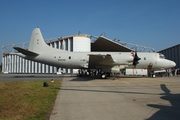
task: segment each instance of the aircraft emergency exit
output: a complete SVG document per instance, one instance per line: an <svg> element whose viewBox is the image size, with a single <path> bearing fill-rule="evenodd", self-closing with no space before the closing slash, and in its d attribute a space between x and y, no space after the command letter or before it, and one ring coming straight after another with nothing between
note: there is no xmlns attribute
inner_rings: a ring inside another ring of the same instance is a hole
<svg viewBox="0 0 180 120"><path fill-rule="evenodd" d="M151 71L171 68L176 66L175 62L165 59L164 55L160 53L138 52L72 52L55 48L53 48L46 44L39 28L35 28L32 33L29 46L28 49L24 49L19 47L14 47L19 53L14 53L26 59L46 64L62 68L81 69L100 69L104 72L101 76L102 78L106 78L108 74L106 73L114 72L118 72L122 69L129 68L146 69L151 68Z"/></svg>

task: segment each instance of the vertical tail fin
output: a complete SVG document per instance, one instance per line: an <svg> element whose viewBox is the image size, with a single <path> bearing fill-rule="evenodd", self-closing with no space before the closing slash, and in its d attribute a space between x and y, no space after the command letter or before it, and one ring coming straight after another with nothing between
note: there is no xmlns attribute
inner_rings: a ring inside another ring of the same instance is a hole
<svg viewBox="0 0 180 120"><path fill-rule="evenodd" d="M62 51L65 52L70 52L68 51L62 50L51 47L45 43L45 42L42 35L40 30L39 28L35 28L32 33L29 46L28 49L30 51L34 53L39 54L47 52L53 52L57 51L58 52Z"/></svg>
<svg viewBox="0 0 180 120"><path fill-rule="evenodd" d="M43 37L39 28L35 28L32 33L29 46L28 50L36 53L41 53L51 48L50 47L50 46L47 45L44 40Z"/></svg>

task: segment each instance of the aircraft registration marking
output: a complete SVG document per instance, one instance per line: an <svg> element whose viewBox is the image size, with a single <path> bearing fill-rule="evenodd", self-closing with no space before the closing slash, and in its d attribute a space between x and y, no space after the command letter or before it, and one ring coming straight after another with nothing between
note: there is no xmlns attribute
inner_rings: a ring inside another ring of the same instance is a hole
<svg viewBox="0 0 180 120"><path fill-rule="evenodd" d="M58 61L66 61L66 59L58 59Z"/></svg>

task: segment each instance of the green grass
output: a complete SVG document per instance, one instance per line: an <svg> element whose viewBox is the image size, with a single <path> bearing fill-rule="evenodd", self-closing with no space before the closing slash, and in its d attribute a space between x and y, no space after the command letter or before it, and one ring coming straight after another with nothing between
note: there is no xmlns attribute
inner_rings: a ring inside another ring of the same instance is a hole
<svg viewBox="0 0 180 120"><path fill-rule="evenodd" d="M8 82L0 82L0 120L44 120L48 119L54 104L55 100L56 97L59 90L61 81L54 81L56 82L52 83L49 81L36 80L38 81L28 81ZM48 82L49 86L47 87L42 87L43 82Z"/></svg>

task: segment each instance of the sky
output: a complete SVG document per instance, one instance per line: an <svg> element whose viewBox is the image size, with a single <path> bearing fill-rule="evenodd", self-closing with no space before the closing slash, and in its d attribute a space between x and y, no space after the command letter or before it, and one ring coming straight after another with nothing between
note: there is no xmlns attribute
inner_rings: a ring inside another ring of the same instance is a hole
<svg viewBox="0 0 180 120"><path fill-rule="evenodd" d="M151 47L155 49L155 51L159 51L177 44L180 44L180 0L0 0L0 46L5 46L7 45L25 42L29 42L33 28L39 27L45 39L54 38L78 34L79 31L84 34L99 36L103 33L105 33L107 38L112 39L118 39L125 42ZM1 53L2 55L2 48Z"/></svg>

